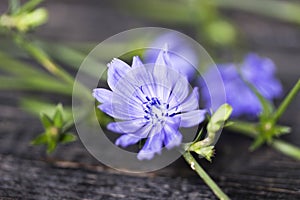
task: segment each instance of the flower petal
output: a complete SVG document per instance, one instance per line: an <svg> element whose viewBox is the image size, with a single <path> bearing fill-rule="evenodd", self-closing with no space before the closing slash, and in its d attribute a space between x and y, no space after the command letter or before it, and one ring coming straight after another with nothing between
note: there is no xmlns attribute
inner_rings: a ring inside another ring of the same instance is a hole
<svg viewBox="0 0 300 200"><path fill-rule="evenodd" d="M153 97L155 93L154 94L154 89L153 84L155 84L155 82L152 76L150 69L142 66L140 67L136 67L119 80L118 84L114 90L116 93L125 98L128 100L130 99L135 101L140 102L139 99L141 98L145 100L146 100L145 97L148 96ZM136 95L138 95L138 98L136 98Z"/></svg>
<svg viewBox="0 0 300 200"><path fill-rule="evenodd" d="M97 101L99 101L101 103L107 102L111 100L113 95L113 93L109 90L102 88L97 88L93 90L93 95L95 99L96 97Z"/></svg>
<svg viewBox="0 0 300 200"><path fill-rule="evenodd" d="M169 61L169 57L166 49L162 49L159 54L155 63L153 70L153 75L155 80L156 86L156 95L164 99L167 95L167 90L166 92L165 88L171 88L173 87L173 83L169 81L169 75L168 71L172 70L170 66L168 66Z"/></svg>
<svg viewBox="0 0 300 200"><path fill-rule="evenodd" d="M149 160L153 158L155 153L161 154L160 153L162 149L164 137L164 133L163 135L160 131L159 133L157 133L147 139L146 142L143 147L139 152L137 156L138 159L141 160L145 160L145 159Z"/></svg>
<svg viewBox="0 0 300 200"><path fill-rule="evenodd" d="M134 56L133 59L132 64L132 68L143 67L144 67L143 63L142 62L139 57L140 56Z"/></svg>
<svg viewBox="0 0 300 200"><path fill-rule="evenodd" d="M108 102L100 105L98 107L100 110L114 118L116 118L122 120L130 120L138 118L142 118L144 117L144 113L142 111L135 109L129 105L124 105L117 103Z"/></svg>
<svg viewBox="0 0 300 200"><path fill-rule="evenodd" d="M180 122L180 118L178 117L174 118L170 118L165 125L163 129L164 137L164 142L165 146L167 149L171 149L175 147L180 145L182 140L182 136L180 132L178 130Z"/></svg>
<svg viewBox="0 0 300 200"><path fill-rule="evenodd" d="M119 80L120 79L125 76L128 71L131 70L131 67L127 64L121 60L116 58L114 58L108 65L108 75L107 80L109 87L113 90L114 90Z"/></svg>
<svg viewBox="0 0 300 200"><path fill-rule="evenodd" d="M147 137L152 128L152 124L148 124L150 123L147 124L143 126L135 132L134 133L126 134L123 135L116 140L115 144L123 147L127 147L128 146L136 143L140 140Z"/></svg>
<svg viewBox="0 0 300 200"><path fill-rule="evenodd" d="M137 131L147 123L147 121L143 118L139 118L141 119L136 119L127 121L113 122L112 122L107 125L107 129L114 132L123 133L132 133Z"/></svg>
<svg viewBox="0 0 300 200"><path fill-rule="evenodd" d="M181 103L183 102L183 101L187 96L189 92L189 85L187 80L186 77L182 76L178 76L176 80L176 82L168 99L168 103L170 104L170 108L173 108L177 106Z"/></svg>
<svg viewBox="0 0 300 200"><path fill-rule="evenodd" d="M196 110L184 113L183 113L176 116L180 117L180 127L191 127L197 125L202 122L205 118L205 116L206 110Z"/></svg>
<svg viewBox="0 0 300 200"><path fill-rule="evenodd" d="M196 109L200 106L198 106L199 102L199 96L198 87L195 87L192 92L192 93L180 106L180 111L182 112L191 111Z"/></svg>
<svg viewBox="0 0 300 200"><path fill-rule="evenodd" d="M125 134L121 136L115 141L115 143L116 145L124 147L128 147L127 146L135 144L143 138L140 138L140 137L130 134Z"/></svg>
<svg viewBox="0 0 300 200"><path fill-rule="evenodd" d="M180 145L182 141L182 135L179 130L172 132L166 131L168 130L167 128L164 132L165 136L164 142L165 146L167 149L171 149Z"/></svg>

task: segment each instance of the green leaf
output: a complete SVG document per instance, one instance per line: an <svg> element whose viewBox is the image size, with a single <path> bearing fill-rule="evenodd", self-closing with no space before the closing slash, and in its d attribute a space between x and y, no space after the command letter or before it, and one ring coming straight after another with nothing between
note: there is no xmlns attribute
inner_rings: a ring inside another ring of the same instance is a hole
<svg viewBox="0 0 300 200"><path fill-rule="evenodd" d="M54 114L53 118L54 126L60 128L62 128L64 123L63 115L63 111L62 104L58 104L56 108L55 114Z"/></svg>
<svg viewBox="0 0 300 200"><path fill-rule="evenodd" d="M64 144L67 143L73 142L77 140L77 138L74 134L70 133L66 133L61 135L60 142Z"/></svg>
<svg viewBox="0 0 300 200"><path fill-rule="evenodd" d="M264 144L266 140L265 139L263 136L264 135L260 135L258 136L257 136L252 144L249 149L251 150L249 151L253 151L255 150Z"/></svg>
<svg viewBox="0 0 300 200"><path fill-rule="evenodd" d="M2 51L0 51L0 61L1 59L0 65L0 69L13 75L15 75L21 77L27 76L34 77L38 77L42 79L47 78L54 78L43 71L38 68L37 68L32 65L27 64L27 63L16 60L16 58ZM17 50L19 49L15 48L10 51L15 51L13 52L19 51ZM8 45L13 45L13 43L12 43ZM5 41L0 41L3 42Z"/></svg>
<svg viewBox="0 0 300 200"><path fill-rule="evenodd" d="M46 134L44 133L39 135L37 137L31 141L32 146L33 145L36 145L47 144L48 139Z"/></svg>
<svg viewBox="0 0 300 200"><path fill-rule="evenodd" d="M0 90L20 90L31 91L48 92L66 95L71 96L72 92L72 87L62 83L56 79L52 78L53 79L48 79L37 77L31 77L26 75L23 77L18 77L0 76Z"/></svg>
<svg viewBox="0 0 300 200"><path fill-rule="evenodd" d="M41 113L40 118L43 125L45 129L50 128L52 125L53 127L53 122L50 118L49 116L44 113Z"/></svg>
<svg viewBox="0 0 300 200"><path fill-rule="evenodd" d="M20 0L9 0L9 11L11 15L12 13L12 15L18 12L18 11L20 7Z"/></svg>
<svg viewBox="0 0 300 200"><path fill-rule="evenodd" d="M274 148L283 153L295 159L300 160L300 151L299 147L293 145L281 140L274 140L271 144Z"/></svg>
<svg viewBox="0 0 300 200"><path fill-rule="evenodd" d="M49 154L53 152L57 146L57 144L55 140L51 139L52 140L48 140L47 147L47 153Z"/></svg>
<svg viewBox="0 0 300 200"><path fill-rule="evenodd" d="M29 12L35 9L40 3L44 1L45 0L29 0L29 1L22 5L19 10L18 13Z"/></svg>
<svg viewBox="0 0 300 200"><path fill-rule="evenodd" d="M32 11L33 12L26 13L22 13L19 15L14 17L17 18L16 21L15 27L20 31L24 31L25 32L30 29L37 27L47 22L48 18L48 13L46 9L42 8L39 8Z"/></svg>
<svg viewBox="0 0 300 200"><path fill-rule="evenodd" d="M36 40L35 44L46 51L49 55L59 62L63 63L72 68L78 70L82 63L86 58L88 53L83 53L81 52L68 47L69 46L58 44L53 44L39 41L37 42ZM82 68L81 70L88 75L96 78L99 79L99 73L100 75L102 70L103 72L108 69L106 63L100 62L94 58L95 59L90 58L85 62L89 62L87 66L90 66L87 68ZM101 76L100 78L104 80L106 80L106 76Z"/></svg>
<svg viewBox="0 0 300 200"><path fill-rule="evenodd" d="M216 133L218 131L223 127L226 120L228 120L232 112L232 107L228 104L222 104L215 113L214 112L207 126L207 131L212 133Z"/></svg>
<svg viewBox="0 0 300 200"><path fill-rule="evenodd" d="M194 143L200 140L201 136L203 132L203 127L202 127L199 132L197 136L193 142Z"/></svg>
<svg viewBox="0 0 300 200"><path fill-rule="evenodd" d="M205 147L199 148L193 151L195 152L199 155L204 157L205 158L209 161L211 162L211 158L213 157L214 153L214 146L209 146Z"/></svg>

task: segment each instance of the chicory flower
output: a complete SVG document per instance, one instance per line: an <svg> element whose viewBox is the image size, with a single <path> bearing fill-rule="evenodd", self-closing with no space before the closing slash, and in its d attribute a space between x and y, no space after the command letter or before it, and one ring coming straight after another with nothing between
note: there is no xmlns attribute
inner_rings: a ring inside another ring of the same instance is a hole
<svg viewBox="0 0 300 200"><path fill-rule="evenodd" d="M179 130L180 127L191 127L197 125L204 120L206 111L198 109L198 104L199 96L197 87L195 87L189 95L189 85L186 77L172 69L170 56L166 50L161 50L154 65L144 65L137 56L133 57L132 66L130 66L124 62L115 58L108 66L108 77L107 81L111 90L100 88L94 89L93 95L101 104L98 108L107 114L118 120L107 125L108 130L122 134L115 142L115 144L124 147L135 144L144 139L145 143L137 156L139 160L148 159L152 159L156 153L160 154L163 147L170 149L180 145L182 141L182 135Z"/></svg>
<svg viewBox="0 0 300 200"><path fill-rule="evenodd" d="M282 91L282 87L279 81L275 77L275 65L269 58L262 58L255 54L248 54L239 68L236 64L232 63L222 64L218 65L219 72L222 78L225 90L226 98L226 102L231 105L233 109L232 117L237 117L243 115L254 116L258 116L262 109L261 103L253 90L249 86L250 83L263 97L269 100L272 100L280 95ZM219 106L225 103L223 99L219 96L221 87L216 86L214 87L208 88L204 86L201 91L202 95L207 107L211 107L210 102L212 98L216 102L216 106ZM212 70L208 70L203 76L206 82L212 83L218 75ZM206 85L212 85L211 83Z"/></svg>

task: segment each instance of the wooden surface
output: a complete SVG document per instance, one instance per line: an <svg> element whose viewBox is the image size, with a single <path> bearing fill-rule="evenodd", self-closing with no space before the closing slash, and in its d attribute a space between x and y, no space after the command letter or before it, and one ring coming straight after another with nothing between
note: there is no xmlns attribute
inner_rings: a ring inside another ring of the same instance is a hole
<svg viewBox="0 0 300 200"><path fill-rule="evenodd" d="M33 147L29 145L30 140L42 131L42 127L37 119L20 110L16 107L18 101L25 93L6 92L0 91L0 199L39 199L172 199L216 199L210 190L181 159L166 168L156 172L144 174L126 174L109 169L90 156L83 146L80 141L61 147L50 157L46 156L42 147ZM247 150L252 141L238 134L224 132L217 145L217 153L211 164L201 159L202 164L226 193L233 199L300 199L300 162L287 157L270 148L265 146L252 153ZM120 31L139 26L155 26L159 23L143 20L130 15L117 12L110 6L104 3L93 1L86 3L75 1L71 4L59 1L53 1L45 5L50 11L50 23L37 31L39 36L50 40L73 41L100 41ZM287 91L299 77L300 71L300 29L294 25L281 23L247 14L226 12L231 17L241 30L248 45L249 50L258 52L263 55L271 57L277 64L280 77ZM281 120L283 124L290 125L293 129L292 133L282 138L300 147L300 97L298 96ZM5 6L3 3L0 7L1 12Z"/></svg>

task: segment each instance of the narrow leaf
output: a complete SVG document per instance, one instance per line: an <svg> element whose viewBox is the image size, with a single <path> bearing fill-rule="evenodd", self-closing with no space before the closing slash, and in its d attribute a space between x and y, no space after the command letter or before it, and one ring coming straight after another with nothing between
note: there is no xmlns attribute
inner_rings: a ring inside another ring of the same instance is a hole
<svg viewBox="0 0 300 200"><path fill-rule="evenodd" d="M53 122L50 118L49 116L44 113L41 113L41 114L40 118L43 125L45 129L50 128L52 125L53 127Z"/></svg>
<svg viewBox="0 0 300 200"><path fill-rule="evenodd" d="M38 135L36 138L31 141L32 146L33 145L36 145L47 144L47 135L43 133L43 134Z"/></svg>
<svg viewBox="0 0 300 200"><path fill-rule="evenodd" d="M20 13L25 12L29 12L36 8L40 3L44 1L45 0L30 0L28 1L20 7L19 11L17 12Z"/></svg>
<svg viewBox="0 0 300 200"><path fill-rule="evenodd" d="M12 15L18 12L20 5L20 0L9 0L9 11L11 15L12 13Z"/></svg>
<svg viewBox="0 0 300 200"><path fill-rule="evenodd" d="M64 144L67 143L73 142L76 141L77 138L74 134L70 133L64 133L66 134L62 134L60 140L60 142Z"/></svg>
<svg viewBox="0 0 300 200"><path fill-rule="evenodd" d="M56 108L55 113L53 117L54 126L60 128L62 128L64 122L63 115L63 109L61 104L58 104Z"/></svg>

